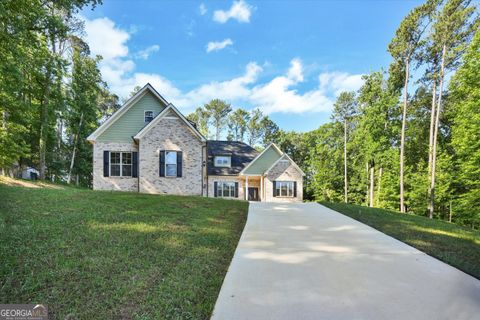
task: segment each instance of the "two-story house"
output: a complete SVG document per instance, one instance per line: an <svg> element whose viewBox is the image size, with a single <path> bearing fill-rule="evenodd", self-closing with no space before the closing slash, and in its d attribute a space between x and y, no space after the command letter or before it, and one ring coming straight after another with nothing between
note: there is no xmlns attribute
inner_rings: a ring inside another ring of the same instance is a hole
<svg viewBox="0 0 480 320"><path fill-rule="evenodd" d="M148 83L127 101L127 102L86 139L93 144L93 188L97 190L113 190L163 194L196 195L259 201L303 201L303 172L288 155L281 151L275 144L271 144L260 153L246 143L235 141L219 141L207 140L197 129L195 124L190 121L172 104L168 102Z"/></svg>

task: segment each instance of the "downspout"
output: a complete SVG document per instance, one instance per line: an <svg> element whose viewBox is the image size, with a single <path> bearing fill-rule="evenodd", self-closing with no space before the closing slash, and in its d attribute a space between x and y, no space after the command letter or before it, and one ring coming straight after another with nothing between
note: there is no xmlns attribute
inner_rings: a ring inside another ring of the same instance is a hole
<svg viewBox="0 0 480 320"><path fill-rule="evenodd" d="M204 183L204 175L203 177L204 172L204 168L205 168L206 178L206 196L208 199L208 171L207 162L208 164L207 157L208 159L207 152L207 147L208 141L206 141L204 146L202 146L202 178L201 176L202 182L202 195L203 197Z"/></svg>
<svg viewBox="0 0 480 320"><path fill-rule="evenodd" d="M137 144L137 142L134 138L134 136L131 136L132 139L137 146L138 150L137 151L137 193L140 193L140 146L139 141Z"/></svg>

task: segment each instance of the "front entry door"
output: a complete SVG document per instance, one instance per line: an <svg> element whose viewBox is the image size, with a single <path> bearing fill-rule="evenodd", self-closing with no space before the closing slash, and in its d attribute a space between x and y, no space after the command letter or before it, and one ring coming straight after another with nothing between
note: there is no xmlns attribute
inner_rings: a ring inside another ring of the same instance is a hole
<svg viewBox="0 0 480 320"><path fill-rule="evenodd" d="M248 190L248 200L251 201L259 201L259 197L258 187L249 187Z"/></svg>

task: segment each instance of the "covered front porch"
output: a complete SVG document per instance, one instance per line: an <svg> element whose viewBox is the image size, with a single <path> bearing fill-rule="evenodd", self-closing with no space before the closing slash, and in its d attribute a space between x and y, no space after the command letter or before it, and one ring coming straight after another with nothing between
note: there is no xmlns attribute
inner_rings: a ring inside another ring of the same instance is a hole
<svg viewBox="0 0 480 320"><path fill-rule="evenodd" d="M258 201L260 202L265 201L266 197L265 196L265 181L263 175L242 175L238 178L242 180L242 184L244 188L244 200L251 201Z"/></svg>

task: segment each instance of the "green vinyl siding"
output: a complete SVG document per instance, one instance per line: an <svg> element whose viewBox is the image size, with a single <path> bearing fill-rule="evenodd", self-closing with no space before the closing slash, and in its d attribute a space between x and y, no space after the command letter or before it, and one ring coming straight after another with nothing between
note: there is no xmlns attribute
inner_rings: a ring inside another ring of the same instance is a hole
<svg viewBox="0 0 480 320"><path fill-rule="evenodd" d="M158 115L166 106L160 101L152 93L147 90L143 96L131 106L129 110L119 118L99 136L97 140L103 142L132 142L132 136L135 136L146 124L144 121L144 111L154 111L154 117Z"/></svg>
<svg viewBox="0 0 480 320"><path fill-rule="evenodd" d="M262 174L274 164L282 155L272 146L269 148L257 158L254 161L251 165L251 166L247 168L248 169L244 171L244 174Z"/></svg>

